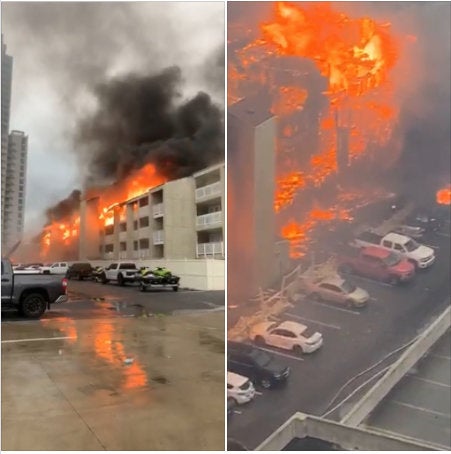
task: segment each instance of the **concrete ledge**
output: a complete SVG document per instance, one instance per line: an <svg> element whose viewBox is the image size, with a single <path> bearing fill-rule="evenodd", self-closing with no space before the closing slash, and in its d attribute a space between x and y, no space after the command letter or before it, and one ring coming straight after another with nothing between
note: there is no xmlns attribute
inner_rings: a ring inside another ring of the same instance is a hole
<svg viewBox="0 0 451 454"><path fill-rule="evenodd" d="M392 436L363 428L346 426L338 422L327 420L317 417L300 413L296 413L284 424L255 449L258 451L280 451L294 439L308 437L316 438L336 445L337 449L367 451L430 451L439 450L436 446L418 442L415 440L400 436Z"/></svg>
<svg viewBox="0 0 451 454"><path fill-rule="evenodd" d="M390 368L385 374L363 397L349 412L341 421L344 424L355 427L362 423L381 401L417 362L424 356L440 337L444 335L451 325L451 307L448 307L420 336L417 341L412 344Z"/></svg>

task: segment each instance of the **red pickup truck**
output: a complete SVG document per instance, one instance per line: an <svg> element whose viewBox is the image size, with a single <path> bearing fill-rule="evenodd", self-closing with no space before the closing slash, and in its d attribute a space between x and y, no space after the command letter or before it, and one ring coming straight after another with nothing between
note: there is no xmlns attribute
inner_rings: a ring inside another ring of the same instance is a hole
<svg viewBox="0 0 451 454"><path fill-rule="evenodd" d="M343 273L354 273L377 280L384 281L395 284L411 280L415 274L415 268L413 264L396 253L377 247L368 247L360 249L351 249L343 253L338 256L338 270Z"/></svg>

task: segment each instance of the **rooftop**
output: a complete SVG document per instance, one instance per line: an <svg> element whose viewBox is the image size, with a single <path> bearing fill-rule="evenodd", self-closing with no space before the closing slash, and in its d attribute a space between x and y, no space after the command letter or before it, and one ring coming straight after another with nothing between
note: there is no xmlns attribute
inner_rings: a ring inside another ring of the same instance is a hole
<svg viewBox="0 0 451 454"><path fill-rule="evenodd" d="M244 98L228 107L228 114L236 117L254 126L257 126L274 117L274 115L269 111L270 105L269 98L263 94L249 97Z"/></svg>

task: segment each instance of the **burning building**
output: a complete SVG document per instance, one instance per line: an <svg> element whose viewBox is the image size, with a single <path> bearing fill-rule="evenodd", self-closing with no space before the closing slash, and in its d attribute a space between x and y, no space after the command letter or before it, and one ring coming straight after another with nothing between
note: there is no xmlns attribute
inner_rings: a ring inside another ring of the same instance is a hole
<svg viewBox="0 0 451 454"><path fill-rule="evenodd" d="M277 118L274 134L274 155L271 159L265 152L255 153L250 145L235 147L233 141L239 141L246 121L229 121L229 155L233 171L229 173L229 227L240 221L239 211L234 207L236 197L255 189L252 182L245 192L242 187L247 184L243 163L249 166L248 175L257 174L260 160L266 159L274 169L274 180L267 183L273 188L273 207L264 218L259 218L259 228L266 223L273 226L275 235L286 239L290 245L290 257L295 260L308 256L316 245L321 246L321 232L351 223L359 208L395 192L410 193L422 203L435 203L431 196L440 204L448 204L449 192L444 185L449 181L449 124L447 139L442 131L449 116L449 87L445 97L448 101L446 109L438 108L435 117L442 126L433 125L426 114L423 121L413 120L413 110L418 117L419 104L429 104L414 99L422 79L410 70L419 64L413 57L416 53L417 37L406 31L401 18L419 14L401 6L387 7L384 14L361 1L359 8L346 4L320 2L302 3L277 2L269 3L256 2L251 5L229 4L228 100L230 112L256 96L261 102L267 97L267 106L250 109L255 118L268 112ZM426 157L426 136L429 143L437 144L436 164ZM229 245L230 264L234 255L245 255L242 244L232 245L233 238ZM250 246L248 261L260 264L261 258ZM437 60L435 53L425 50L422 61ZM238 271L235 276L237 289L245 281L244 274ZM250 156L241 158L233 155L240 149ZM437 167L426 175L418 162L429 168ZM428 123L427 131L420 133L418 124ZM234 279L235 267L229 267L229 281ZM445 74L449 74L449 60L443 63ZM265 264L270 269L274 259L267 258ZM414 184L413 175L425 185ZM442 165L446 160L448 164L445 176ZM397 26L387 20L396 16ZM365 4L368 12L362 13Z"/></svg>

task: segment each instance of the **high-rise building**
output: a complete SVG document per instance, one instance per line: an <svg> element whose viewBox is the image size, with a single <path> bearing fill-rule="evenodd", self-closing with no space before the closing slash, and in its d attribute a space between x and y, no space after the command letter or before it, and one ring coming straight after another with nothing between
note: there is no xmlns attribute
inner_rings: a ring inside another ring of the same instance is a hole
<svg viewBox="0 0 451 454"><path fill-rule="evenodd" d="M6 54L6 45L3 41L3 34L2 36L1 73L1 195L2 217L2 232L3 230L4 209L5 187L7 166L8 146L9 123L10 119L11 88L12 84L12 78L13 58Z"/></svg>
<svg viewBox="0 0 451 454"><path fill-rule="evenodd" d="M28 138L23 131L13 131L8 135L7 158L7 162L4 185L5 189L4 200L2 206L2 249L6 251L14 245L22 237L24 226L25 196Z"/></svg>

